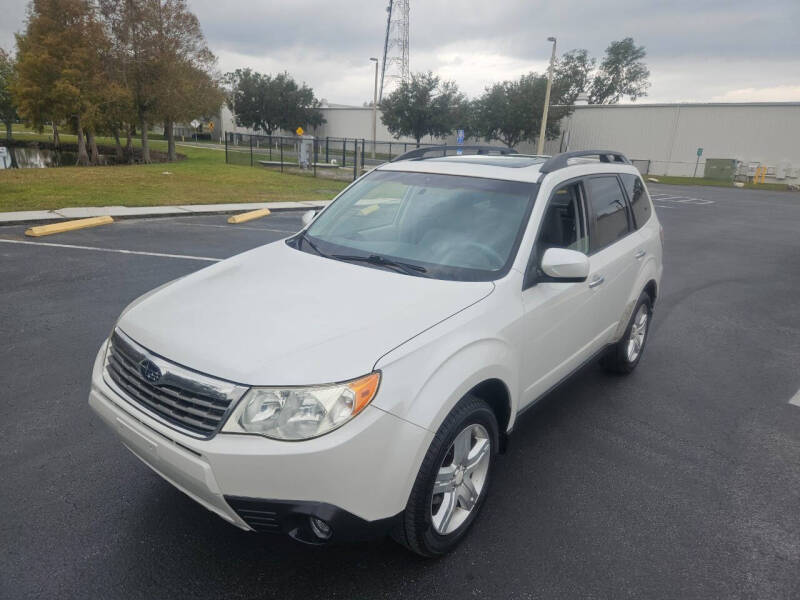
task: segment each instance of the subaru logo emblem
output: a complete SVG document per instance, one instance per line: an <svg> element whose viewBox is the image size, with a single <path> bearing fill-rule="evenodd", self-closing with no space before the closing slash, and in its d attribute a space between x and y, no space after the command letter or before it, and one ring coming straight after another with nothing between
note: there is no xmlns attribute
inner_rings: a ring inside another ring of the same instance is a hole
<svg viewBox="0 0 800 600"><path fill-rule="evenodd" d="M160 379L162 375L160 368L149 359L145 359L139 363L139 371L142 377L151 384L156 384Z"/></svg>

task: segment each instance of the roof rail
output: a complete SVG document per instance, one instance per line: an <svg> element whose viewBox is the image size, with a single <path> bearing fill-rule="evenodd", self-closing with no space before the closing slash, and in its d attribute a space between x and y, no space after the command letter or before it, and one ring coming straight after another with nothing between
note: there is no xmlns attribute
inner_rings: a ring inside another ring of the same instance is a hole
<svg viewBox="0 0 800 600"><path fill-rule="evenodd" d="M423 160L427 158L434 158L447 156L448 151L473 151L478 155L488 155L494 153L501 155L517 154L517 151L511 148L491 146L487 145L446 145L442 146L432 146L413 149L394 158L389 162L395 162L403 160ZM442 153L428 157L424 156L428 153Z"/></svg>
<svg viewBox="0 0 800 600"><path fill-rule="evenodd" d="M616 162L624 164L631 164L630 160L620 152L609 150L582 150L578 151L567 152L558 154L549 159L540 167L539 172L545 174L567 167L569 159L589 156L597 156L601 162Z"/></svg>

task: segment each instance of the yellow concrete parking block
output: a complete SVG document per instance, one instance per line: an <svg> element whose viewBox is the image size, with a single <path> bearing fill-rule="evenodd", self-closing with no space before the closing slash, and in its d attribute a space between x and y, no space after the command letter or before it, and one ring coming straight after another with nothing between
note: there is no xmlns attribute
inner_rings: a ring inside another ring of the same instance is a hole
<svg viewBox="0 0 800 600"><path fill-rule="evenodd" d="M107 224L113 223L113 218L110 216L101 216L60 222L58 223L31 227L25 231L25 236L38 237L60 233Z"/></svg>
<svg viewBox="0 0 800 600"><path fill-rule="evenodd" d="M263 208L265 209L261 209L235 215L228 218L227 222L233 224L243 223L249 221L260 218L266 216L270 214L270 210L267 208Z"/></svg>

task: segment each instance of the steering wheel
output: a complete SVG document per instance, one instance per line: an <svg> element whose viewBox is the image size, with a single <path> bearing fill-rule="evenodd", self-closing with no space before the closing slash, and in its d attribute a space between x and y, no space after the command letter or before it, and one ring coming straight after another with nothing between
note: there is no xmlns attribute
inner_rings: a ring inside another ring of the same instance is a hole
<svg viewBox="0 0 800 600"><path fill-rule="evenodd" d="M482 243L470 240L458 240L450 243L448 248L441 260L445 263L449 262L446 259L458 252L459 250L468 248L476 250L480 252L480 257L483 261L484 265L489 269L497 269L505 263L505 258L490 246Z"/></svg>

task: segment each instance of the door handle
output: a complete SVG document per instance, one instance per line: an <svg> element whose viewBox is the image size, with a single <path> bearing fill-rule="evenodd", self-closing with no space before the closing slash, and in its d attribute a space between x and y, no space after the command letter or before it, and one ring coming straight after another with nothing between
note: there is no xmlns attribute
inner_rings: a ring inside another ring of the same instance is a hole
<svg viewBox="0 0 800 600"><path fill-rule="evenodd" d="M594 288L600 285L604 282L604 278L602 275L598 275L593 278L588 284L590 288Z"/></svg>
<svg viewBox="0 0 800 600"><path fill-rule="evenodd" d="M645 250L641 249L639 249L634 255L634 256L636 259L640 259L645 256L646 252Z"/></svg>

